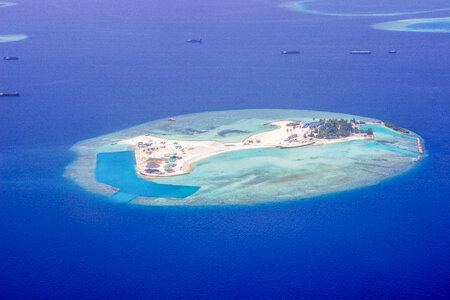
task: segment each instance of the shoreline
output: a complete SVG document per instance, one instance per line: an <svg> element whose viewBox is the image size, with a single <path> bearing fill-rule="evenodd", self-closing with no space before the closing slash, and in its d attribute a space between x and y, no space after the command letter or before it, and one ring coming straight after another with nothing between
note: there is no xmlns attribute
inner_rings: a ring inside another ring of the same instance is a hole
<svg viewBox="0 0 450 300"><path fill-rule="evenodd" d="M117 144L124 144L129 146L133 146L136 163L136 172L139 177L148 180L167 178L188 174L193 171L195 163L214 156L229 152L254 149L275 148L286 149L307 146L319 146L357 140L371 140L374 138L365 133L353 133L349 137L331 138L319 138L315 137L313 132L317 132L316 125L311 126L312 123L289 120L277 120L263 125L269 125L276 126L276 129L258 133L248 136L238 143L228 143L217 141L190 141L167 138L146 134L117 142ZM352 127L357 127L353 123Z"/></svg>
<svg viewBox="0 0 450 300"><path fill-rule="evenodd" d="M309 140L298 127L300 122L296 121L297 129L286 133L286 128L277 123L281 120L304 120L308 123L323 119L339 120L343 119L349 121L353 119L364 121L368 124L383 126L382 121L365 117L332 113L308 111L260 110L239 110L232 113L228 111L197 113L176 117L176 122L169 122L165 119L160 119L74 143L70 150L75 152L75 159L65 168L64 177L72 181L82 189L102 196L111 197L111 201L116 202L114 195L121 195L122 185L111 186L96 180L97 154L107 152L134 151L135 168L134 173L140 180L173 185L195 185L192 181L196 173L192 173L195 168L202 168L203 164L196 165L196 163L217 155L234 151L270 148L286 149L304 147L307 153L328 153L328 149L305 147L340 143L349 144L349 146L342 145L343 149L352 148L359 149L369 142L364 135L357 135L358 131L353 132L350 138L333 138L327 134L321 136L329 138ZM314 186L317 182L301 170L312 168L306 172L318 175L322 170L315 165L319 161L314 160L303 165L303 161L308 161L308 157L292 157L292 163L287 157L292 151L272 155L280 157L280 170L286 168L284 175L278 174L278 169L273 169L275 178L269 181L264 174L248 173L242 163L236 165L236 173L249 175L244 181L232 181L238 190L249 191L259 199L253 202L246 198L245 203L250 204L284 201L290 199L312 198L315 189L298 190L288 182L300 182ZM186 198L154 197L138 193L136 198L129 204L173 206L230 205L242 205L241 196L234 195L231 189L221 185L214 179L222 170L211 170L211 178L202 183L203 187L195 195ZM174 172L167 176L150 176L144 172L142 158L154 155L136 146L140 138L145 138L144 143L154 138L166 141L166 147L169 143L174 147L173 142L180 142L185 151L182 155L185 159L176 160L177 168L183 172ZM401 158L394 154L391 161L399 168L412 168L417 162L409 157ZM344 176L343 182L337 184L340 191L349 189L347 181L355 180L355 187L366 186L368 182L358 175L351 180ZM281 128L280 133L285 137L296 133L304 143L284 141L282 137L270 143L275 134ZM328 165L321 165L331 172L340 165L349 162L338 156ZM335 181L330 181L324 191L317 190L318 195L334 192ZM260 189L267 185L275 189L282 188L279 192L269 192L260 193ZM222 130L241 131L229 136L218 135ZM387 178L393 173L383 173L387 165L379 169L380 177ZM193 146L202 145L206 146L198 151L189 150ZM350 151L348 154L358 161L363 158ZM223 190L226 194L214 195L213 190ZM293 171L289 166L299 164L299 171ZM232 154L232 157L246 157L247 154ZM277 181L276 176L286 177L283 182ZM194 129L194 134L186 133L182 130ZM360 140L364 142L355 142L353 147L348 141ZM378 148L369 147L367 155ZM192 174L184 179L179 175ZM220 179L231 181L234 177ZM373 160L373 164L378 164L379 160ZM334 151L329 149L331 158ZM382 160L391 158L390 154ZM255 139L262 139L259 144ZM244 122L240 120L254 120ZM366 158L372 160L371 155ZM288 176L289 171L293 176ZM250 165L250 169L255 167ZM250 184L255 179L255 183Z"/></svg>

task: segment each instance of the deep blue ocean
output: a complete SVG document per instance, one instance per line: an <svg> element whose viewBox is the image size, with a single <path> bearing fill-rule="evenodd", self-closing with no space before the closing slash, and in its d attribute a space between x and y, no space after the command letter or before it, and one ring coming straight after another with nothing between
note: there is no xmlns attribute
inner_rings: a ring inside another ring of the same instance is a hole
<svg viewBox="0 0 450 300"><path fill-rule="evenodd" d="M20 56L19 61L0 61L0 91L20 91L20 97L0 98L0 299L183 298L270 298L275 299L336 298L345 299L364 298L449 299L450 295L450 142L450 34L391 32L369 28L371 24L410 18L448 17L449 11L392 17L343 17L308 14L280 8L277 0L206 1L144 0L117 1L17 0L18 5L0 8L0 34L26 34L30 37L23 41L0 44L0 55ZM106 198L86 192L62 176L64 169L75 157L69 148L78 141L117 131L149 121L187 113L245 108L281 108L332 111L389 120L422 136L429 156L410 172L372 187L301 201L243 207L211 208L170 208L144 207L110 203ZM336 12L391 12L450 7L445 0L413 1L324 0L308 4L313 8ZM350 50L373 50L371 55L349 55ZM203 37L202 45L185 43L185 39ZM280 50L301 50L301 55L280 55Z"/></svg>

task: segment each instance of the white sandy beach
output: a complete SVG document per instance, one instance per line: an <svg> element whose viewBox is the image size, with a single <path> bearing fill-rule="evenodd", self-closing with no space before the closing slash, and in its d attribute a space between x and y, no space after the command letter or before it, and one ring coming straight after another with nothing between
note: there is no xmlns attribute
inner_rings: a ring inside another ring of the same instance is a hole
<svg viewBox="0 0 450 300"><path fill-rule="evenodd" d="M310 123L287 120L282 120L269 123L278 127L276 129L252 135L237 143L227 143L216 141L187 141L165 138L149 135L143 135L120 141L119 144L125 144L133 146L135 151L137 172L140 176L150 179L175 176L186 174L192 171L193 164L207 158L227 152L252 149L267 148L286 148L299 147L309 145L322 145L357 140L362 140L370 138L365 134L353 134L347 138L325 139L320 139L309 136L314 129L306 125Z"/></svg>

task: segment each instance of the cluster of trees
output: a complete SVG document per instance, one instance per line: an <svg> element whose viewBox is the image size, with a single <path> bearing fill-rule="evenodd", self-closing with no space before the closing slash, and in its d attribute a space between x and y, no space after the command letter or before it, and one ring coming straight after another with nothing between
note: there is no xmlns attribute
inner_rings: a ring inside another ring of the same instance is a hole
<svg viewBox="0 0 450 300"><path fill-rule="evenodd" d="M399 127L399 126L387 121L383 121L385 126L390 128L394 130L405 134L409 134L410 132L407 130L403 128Z"/></svg>
<svg viewBox="0 0 450 300"><path fill-rule="evenodd" d="M316 133L316 138L324 138L328 139L344 137L348 137L358 129L353 126L352 122L342 119L339 120L335 119L331 119L327 120L319 120L320 127L314 129L314 133Z"/></svg>
<svg viewBox="0 0 450 300"><path fill-rule="evenodd" d="M313 129L311 133L307 136L312 137L328 139L333 139L350 136L355 133L365 133L373 136L373 132L371 128L367 130L361 130L356 126L357 122L355 119L350 120L350 121L342 119L338 120L339 119L330 119L326 120L321 118L318 122L319 126Z"/></svg>

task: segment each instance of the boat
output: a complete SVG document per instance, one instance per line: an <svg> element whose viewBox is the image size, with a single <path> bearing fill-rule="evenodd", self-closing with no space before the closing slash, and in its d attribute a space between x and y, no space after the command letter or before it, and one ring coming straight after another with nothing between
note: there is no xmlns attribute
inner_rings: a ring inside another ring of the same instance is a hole
<svg viewBox="0 0 450 300"><path fill-rule="evenodd" d="M417 159L416 157L415 162L420 162L418 161L422 160L423 157L421 156L417 156Z"/></svg>
<svg viewBox="0 0 450 300"><path fill-rule="evenodd" d="M18 60L19 58L18 57L10 56L5 56L4 55L3 60Z"/></svg>
<svg viewBox="0 0 450 300"><path fill-rule="evenodd" d="M282 56L284 54L300 54L300 51L296 50L285 50L281 51Z"/></svg>
<svg viewBox="0 0 450 300"><path fill-rule="evenodd" d="M200 39L187 39L186 42L189 43L202 43L202 38L198 38Z"/></svg>
<svg viewBox="0 0 450 300"><path fill-rule="evenodd" d="M367 50L355 50L350 52L352 54L371 54L371 51Z"/></svg>
<svg viewBox="0 0 450 300"><path fill-rule="evenodd" d="M169 121L173 122L177 120L173 118L168 118L168 122Z"/></svg>
<svg viewBox="0 0 450 300"><path fill-rule="evenodd" d="M398 52L394 49L389 51L390 54L394 54Z"/></svg>
<svg viewBox="0 0 450 300"><path fill-rule="evenodd" d="M19 96L19 92L0 92L0 96Z"/></svg>

